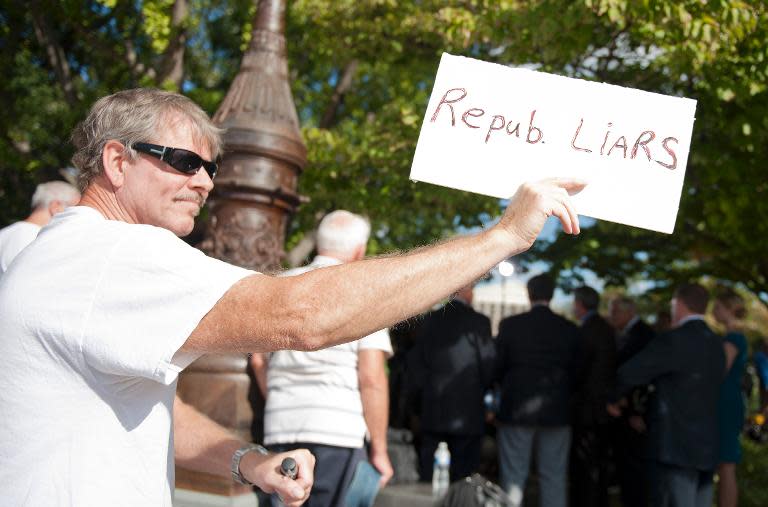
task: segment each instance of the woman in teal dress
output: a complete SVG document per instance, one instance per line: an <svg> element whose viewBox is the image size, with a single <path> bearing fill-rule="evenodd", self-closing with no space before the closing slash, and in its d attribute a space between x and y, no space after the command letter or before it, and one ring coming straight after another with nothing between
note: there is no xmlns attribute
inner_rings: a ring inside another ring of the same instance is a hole
<svg viewBox="0 0 768 507"><path fill-rule="evenodd" d="M716 319L727 331L723 341L726 359L726 375L721 386L718 408L719 430L719 463L718 468L719 484L718 507L736 507L738 502L738 489L736 481L736 466L741 460L741 452L740 437L744 423L745 413L745 401L740 387L747 360L747 342L742 330L742 320L747 312L743 300L736 292L729 288L724 288L718 292L715 299L713 313Z"/></svg>

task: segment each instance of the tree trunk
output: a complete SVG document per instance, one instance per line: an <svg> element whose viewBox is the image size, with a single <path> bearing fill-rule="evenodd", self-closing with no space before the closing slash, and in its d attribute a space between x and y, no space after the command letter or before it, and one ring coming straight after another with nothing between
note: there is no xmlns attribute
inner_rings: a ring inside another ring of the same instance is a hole
<svg viewBox="0 0 768 507"><path fill-rule="evenodd" d="M158 84L162 85L169 82L173 84L177 90L181 89L184 73L184 58L187 36L185 23L188 13L188 5L187 0L177 0L174 2L171 22L171 34L170 39L159 66Z"/></svg>

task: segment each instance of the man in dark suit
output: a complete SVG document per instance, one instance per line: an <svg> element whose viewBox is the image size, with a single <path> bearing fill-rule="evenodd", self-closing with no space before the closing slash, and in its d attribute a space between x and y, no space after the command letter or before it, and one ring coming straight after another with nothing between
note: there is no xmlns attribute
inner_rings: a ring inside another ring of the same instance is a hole
<svg viewBox="0 0 768 507"><path fill-rule="evenodd" d="M420 398L421 428L421 439L419 449L420 480L429 481L432 477L434 453L440 441L446 441L451 455L450 478L452 482L476 472L480 463L482 439L485 429L485 415L484 394L491 384L495 350L491 337L490 319L472 309L472 285L460 290L449 303L427 315L420 335L409 356L408 370L412 373L411 381Z"/></svg>
<svg viewBox="0 0 768 507"><path fill-rule="evenodd" d="M627 396L627 406L622 409L622 416L612 424L613 448L623 507L648 507L647 439L646 424L644 419L648 406L648 400L653 387L644 385L633 388ZM625 296L619 296L612 300L609 307L609 321L617 333L617 362L619 367L632 358L650 342L655 335L655 331L637 315L635 301Z"/></svg>
<svg viewBox="0 0 768 507"><path fill-rule="evenodd" d="M571 452L571 507L604 507L608 505L608 474L607 467L610 435L609 426L611 419L606 410L606 404L614 389L616 369L616 354L615 333L611 326L598 312L600 297L594 288L586 286L575 289L573 307L575 316L582 322L580 327L584 357L581 380L576 398L574 415L573 440Z"/></svg>
<svg viewBox="0 0 768 507"><path fill-rule="evenodd" d="M609 309L609 321L616 331L617 362L619 366L635 355L646 346L655 335L655 331L638 316L635 301L625 296L620 296L612 299Z"/></svg>
<svg viewBox="0 0 768 507"><path fill-rule="evenodd" d="M725 368L725 358L721 339L709 329L703 318L708 302L708 292L699 284L684 284L676 290L671 304L673 329L656 337L642 350L618 370L617 393L621 396L626 395L633 387L654 382L656 389L650 403L648 418L649 455L652 461L651 484L651 503L654 507L681 506L710 506L712 502L712 478L718 457L717 406L719 391ZM620 415L619 405L613 404L608 407L612 415Z"/></svg>
<svg viewBox="0 0 768 507"><path fill-rule="evenodd" d="M527 287L532 306L530 311L504 319L501 323L497 343L498 353L496 376L501 385L501 402L497 419L499 423L498 430L501 484L515 505L521 505L532 449L536 445L541 502L542 507L566 507L567 467L571 436L569 421L569 407L580 360L578 328L568 320L552 312L548 306L554 291L554 281L548 275L540 275L530 279Z"/></svg>

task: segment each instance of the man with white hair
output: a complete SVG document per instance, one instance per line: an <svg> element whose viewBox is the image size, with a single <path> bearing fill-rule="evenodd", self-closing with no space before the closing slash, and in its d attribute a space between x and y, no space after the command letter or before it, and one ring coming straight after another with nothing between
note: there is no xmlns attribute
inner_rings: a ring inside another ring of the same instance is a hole
<svg viewBox="0 0 768 507"><path fill-rule="evenodd" d="M269 354L253 354L251 363L266 401L264 428L264 443L272 450L283 452L298 448L308 448L317 458L313 491L306 505L313 507L344 506L349 484L359 463L368 459L381 475L379 485L383 486L391 478L393 471L387 452L387 439L389 393L384 360L393 353L387 330L380 330L359 340L314 352L280 351ZM325 216L317 230L317 255L309 266L285 272L288 276L301 274L316 269L364 259L370 228L368 220L344 210L337 210ZM370 439L370 453L366 455L364 444L366 429Z"/></svg>
<svg viewBox="0 0 768 507"><path fill-rule="evenodd" d="M16 222L0 230L0 276L5 272L13 259L30 243L36 238L41 228L49 223L53 215L77 203L80 199L80 193L74 186L62 181L51 181L37 185L31 201L32 212L28 217L21 221Z"/></svg>

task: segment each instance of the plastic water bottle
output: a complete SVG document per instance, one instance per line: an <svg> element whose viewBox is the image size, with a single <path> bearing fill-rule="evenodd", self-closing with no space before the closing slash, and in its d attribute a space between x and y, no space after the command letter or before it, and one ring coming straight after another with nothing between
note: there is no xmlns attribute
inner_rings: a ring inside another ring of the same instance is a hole
<svg viewBox="0 0 768 507"><path fill-rule="evenodd" d="M450 484L450 475L449 475L451 456L446 442L440 442L434 455L434 459L432 485L433 497L441 497L447 490Z"/></svg>

